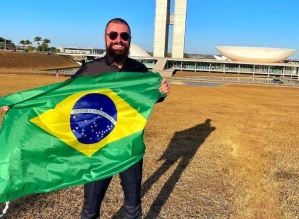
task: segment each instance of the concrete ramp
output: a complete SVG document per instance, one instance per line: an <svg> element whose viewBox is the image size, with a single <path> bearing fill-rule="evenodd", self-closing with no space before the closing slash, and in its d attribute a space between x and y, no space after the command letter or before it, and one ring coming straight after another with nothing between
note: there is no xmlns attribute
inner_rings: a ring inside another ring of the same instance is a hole
<svg viewBox="0 0 299 219"><path fill-rule="evenodd" d="M162 71L163 71L165 67L167 60L167 58L158 58L158 60L153 69L153 71L159 71L157 72Z"/></svg>
<svg viewBox="0 0 299 219"><path fill-rule="evenodd" d="M167 58L159 58L157 62L152 70L154 72L159 72L162 77L170 77L172 76L174 71L175 71L175 68L173 68L165 69L165 66L167 62Z"/></svg>
<svg viewBox="0 0 299 219"><path fill-rule="evenodd" d="M172 77L173 74L175 70L175 67L171 67L173 68L165 69L163 71L159 71L160 75L163 77L167 78L168 77Z"/></svg>

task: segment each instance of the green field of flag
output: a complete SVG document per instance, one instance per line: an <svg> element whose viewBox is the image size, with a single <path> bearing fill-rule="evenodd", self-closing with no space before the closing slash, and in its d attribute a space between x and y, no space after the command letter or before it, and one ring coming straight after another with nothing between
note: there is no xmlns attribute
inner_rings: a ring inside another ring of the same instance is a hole
<svg viewBox="0 0 299 219"><path fill-rule="evenodd" d="M145 73L133 73L115 72L96 76L82 76L59 83L17 93L0 98L0 106L10 106L9 110L4 116L0 133L0 203L12 200L25 195L52 191L101 179L111 176L123 171L143 158L145 150L143 139L143 131L154 105L158 99L165 95L158 92L162 79L159 74L151 72Z"/></svg>

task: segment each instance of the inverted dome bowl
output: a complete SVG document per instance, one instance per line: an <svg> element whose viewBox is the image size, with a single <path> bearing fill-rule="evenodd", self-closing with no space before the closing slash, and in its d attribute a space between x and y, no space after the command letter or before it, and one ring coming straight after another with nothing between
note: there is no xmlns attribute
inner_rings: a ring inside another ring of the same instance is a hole
<svg viewBox="0 0 299 219"><path fill-rule="evenodd" d="M294 49L278 48L254 47L250 47L232 46L216 46L215 48L224 56L234 61L254 62L265 63L273 63L278 62L287 58L293 54L298 50Z"/></svg>

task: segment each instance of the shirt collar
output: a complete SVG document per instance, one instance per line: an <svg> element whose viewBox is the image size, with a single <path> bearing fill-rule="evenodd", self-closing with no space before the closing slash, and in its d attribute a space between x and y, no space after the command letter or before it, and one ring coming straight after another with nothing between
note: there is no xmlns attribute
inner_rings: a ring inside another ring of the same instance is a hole
<svg viewBox="0 0 299 219"><path fill-rule="evenodd" d="M113 64L113 63L111 59L108 55L106 55L104 56L105 64L109 66Z"/></svg>

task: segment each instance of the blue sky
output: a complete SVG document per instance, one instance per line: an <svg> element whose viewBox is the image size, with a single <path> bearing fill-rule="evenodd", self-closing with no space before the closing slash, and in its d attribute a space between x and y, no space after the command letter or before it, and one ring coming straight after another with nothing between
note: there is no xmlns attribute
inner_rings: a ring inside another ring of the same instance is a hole
<svg viewBox="0 0 299 219"><path fill-rule="evenodd" d="M104 48L103 35L105 26L108 20L115 17L121 17L128 21L132 30L132 42L150 52L153 52L154 25L155 19L155 0L115 0L111 1L99 0L86 0L82 1L74 0L0 0L0 36L11 40L17 45L21 39L33 41L35 35L52 40L50 46L63 46ZM247 46L288 48L299 49L299 0L216 0L212 1L202 0L188 0L185 47L185 53L212 54L219 54L213 46ZM299 58L299 51L289 58ZM174 0L171 3L171 13L174 7Z"/></svg>

